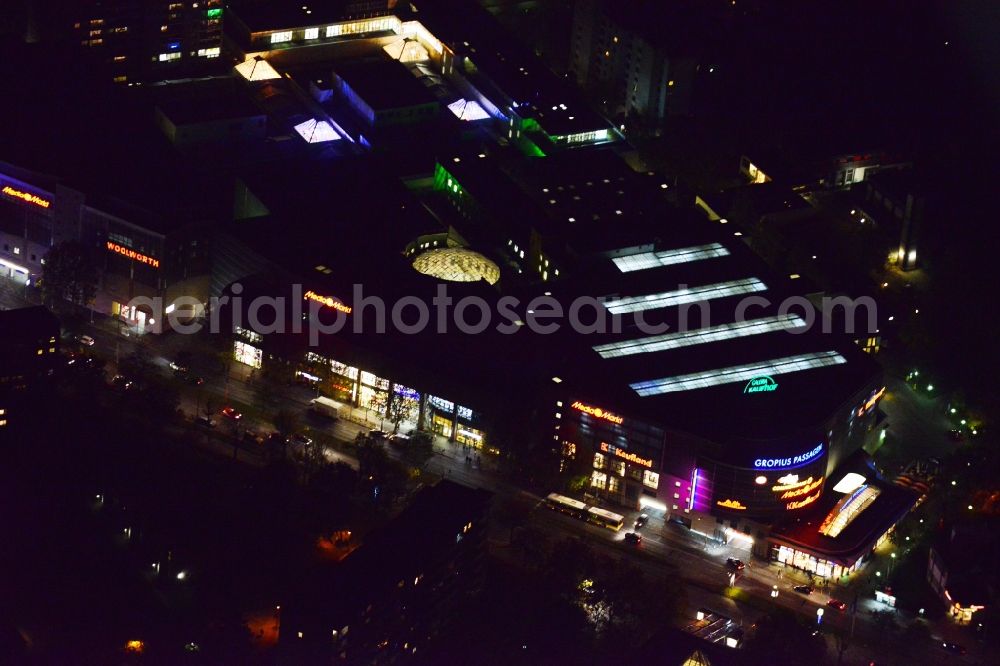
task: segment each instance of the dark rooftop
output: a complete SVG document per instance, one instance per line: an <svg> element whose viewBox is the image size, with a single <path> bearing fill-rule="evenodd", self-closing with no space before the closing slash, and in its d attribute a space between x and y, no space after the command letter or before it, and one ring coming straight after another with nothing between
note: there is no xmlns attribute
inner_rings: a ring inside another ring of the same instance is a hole
<svg viewBox="0 0 1000 666"><path fill-rule="evenodd" d="M251 117L264 115L264 111L251 100L244 85L233 77L220 77L192 81L168 82L149 87L156 107L175 125Z"/></svg>
<svg viewBox="0 0 1000 666"><path fill-rule="evenodd" d="M387 57L335 63L334 73L345 81L350 88L376 112L381 110L435 103L436 99L402 63Z"/></svg>

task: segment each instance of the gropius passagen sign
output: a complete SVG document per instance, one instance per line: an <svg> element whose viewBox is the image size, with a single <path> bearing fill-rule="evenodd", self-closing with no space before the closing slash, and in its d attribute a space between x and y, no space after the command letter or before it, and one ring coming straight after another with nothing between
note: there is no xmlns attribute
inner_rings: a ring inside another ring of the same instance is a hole
<svg viewBox="0 0 1000 666"><path fill-rule="evenodd" d="M820 443L813 448L805 452L789 457L765 458L755 458L754 463L754 469L785 469L803 465L816 459L822 454L824 444Z"/></svg>

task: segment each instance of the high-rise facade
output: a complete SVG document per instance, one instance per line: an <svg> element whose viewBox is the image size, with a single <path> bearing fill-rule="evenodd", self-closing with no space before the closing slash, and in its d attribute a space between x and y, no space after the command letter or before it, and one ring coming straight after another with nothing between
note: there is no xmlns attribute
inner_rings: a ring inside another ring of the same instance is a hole
<svg viewBox="0 0 1000 666"><path fill-rule="evenodd" d="M73 24L79 44L108 66L110 75L116 83L140 83L190 75L204 70L211 61L220 57L222 49L224 7L222 0L205 0L180 2L169 0L88 0L79 9Z"/></svg>

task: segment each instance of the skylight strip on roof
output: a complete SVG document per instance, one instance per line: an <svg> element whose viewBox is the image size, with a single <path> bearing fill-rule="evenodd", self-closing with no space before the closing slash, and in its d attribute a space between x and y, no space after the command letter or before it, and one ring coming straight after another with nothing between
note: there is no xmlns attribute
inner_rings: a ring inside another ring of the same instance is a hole
<svg viewBox="0 0 1000 666"><path fill-rule="evenodd" d="M650 353L767 333L803 326L805 322L796 315L786 314L687 331L657 335L599 345L592 347L602 358L606 359L645 353Z"/></svg>
<svg viewBox="0 0 1000 666"><path fill-rule="evenodd" d="M613 258L613 262L623 273L677 264L685 263L730 255L730 251L717 242L705 245L654 252L646 252L620 257Z"/></svg>
<svg viewBox="0 0 1000 666"><path fill-rule="evenodd" d="M731 383L747 381L756 377L786 374L845 363L846 359L835 351L829 351L790 356L756 363L735 366L630 384L631 388L641 396L646 397L665 393L692 390Z"/></svg>
<svg viewBox="0 0 1000 666"><path fill-rule="evenodd" d="M742 279L661 293L615 299L604 303L605 307L613 314L622 314L648 310L662 308L766 290L766 285L757 278Z"/></svg>

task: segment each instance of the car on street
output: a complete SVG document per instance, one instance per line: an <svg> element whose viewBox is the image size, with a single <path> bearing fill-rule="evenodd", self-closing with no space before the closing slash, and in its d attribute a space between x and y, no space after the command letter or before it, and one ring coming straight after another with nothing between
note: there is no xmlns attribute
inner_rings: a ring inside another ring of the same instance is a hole
<svg viewBox="0 0 1000 666"><path fill-rule="evenodd" d="M813 587L806 585L798 585L791 588L796 592L806 595L810 595L813 591Z"/></svg>
<svg viewBox="0 0 1000 666"><path fill-rule="evenodd" d="M95 343L95 339L88 335L79 335L76 339L81 345L88 346L93 346Z"/></svg>
<svg viewBox="0 0 1000 666"><path fill-rule="evenodd" d="M242 418L242 414L233 407L226 407L222 409L221 414L225 417L235 421Z"/></svg>
<svg viewBox="0 0 1000 666"><path fill-rule="evenodd" d="M727 558L726 564L729 569L735 571L741 571L745 568L745 564L741 560L732 558Z"/></svg>
<svg viewBox="0 0 1000 666"><path fill-rule="evenodd" d="M114 389L120 391L127 391L135 387L135 382L131 379L124 375L119 374L113 377L111 384Z"/></svg>
<svg viewBox="0 0 1000 666"><path fill-rule="evenodd" d="M311 444L313 440L301 433L295 433L290 437L290 441L294 446L301 447L306 447Z"/></svg>
<svg viewBox="0 0 1000 666"><path fill-rule="evenodd" d="M624 542L631 545L637 546L641 544L642 540L642 535L636 532L627 532L624 536Z"/></svg>
<svg viewBox="0 0 1000 666"><path fill-rule="evenodd" d="M184 373L188 372L188 368L180 364L175 361L171 361L169 364L170 369L174 371L175 373L178 372Z"/></svg>
<svg viewBox="0 0 1000 666"><path fill-rule="evenodd" d="M942 642L942 648L947 651L953 654L961 655L965 655L967 651L965 647L959 644L950 642Z"/></svg>
<svg viewBox="0 0 1000 666"><path fill-rule="evenodd" d="M409 435L402 433L398 433L390 435L389 434L388 441L392 446L405 446L410 442L411 438Z"/></svg>
<svg viewBox="0 0 1000 666"><path fill-rule="evenodd" d="M639 529L645 526L648 521L649 516L645 513L641 513L636 519L634 523L635 529Z"/></svg>
<svg viewBox="0 0 1000 666"><path fill-rule="evenodd" d="M828 606L842 612L846 610L847 606L845 602L835 599L831 599L827 602L827 606Z"/></svg>
<svg viewBox="0 0 1000 666"><path fill-rule="evenodd" d="M369 441L378 442L382 442L387 440L390 435L386 432L380 429L371 429L368 434Z"/></svg>
<svg viewBox="0 0 1000 666"><path fill-rule="evenodd" d="M216 422L209 416L205 415L201 415L196 417L195 421L198 425L209 428L215 428Z"/></svg>

